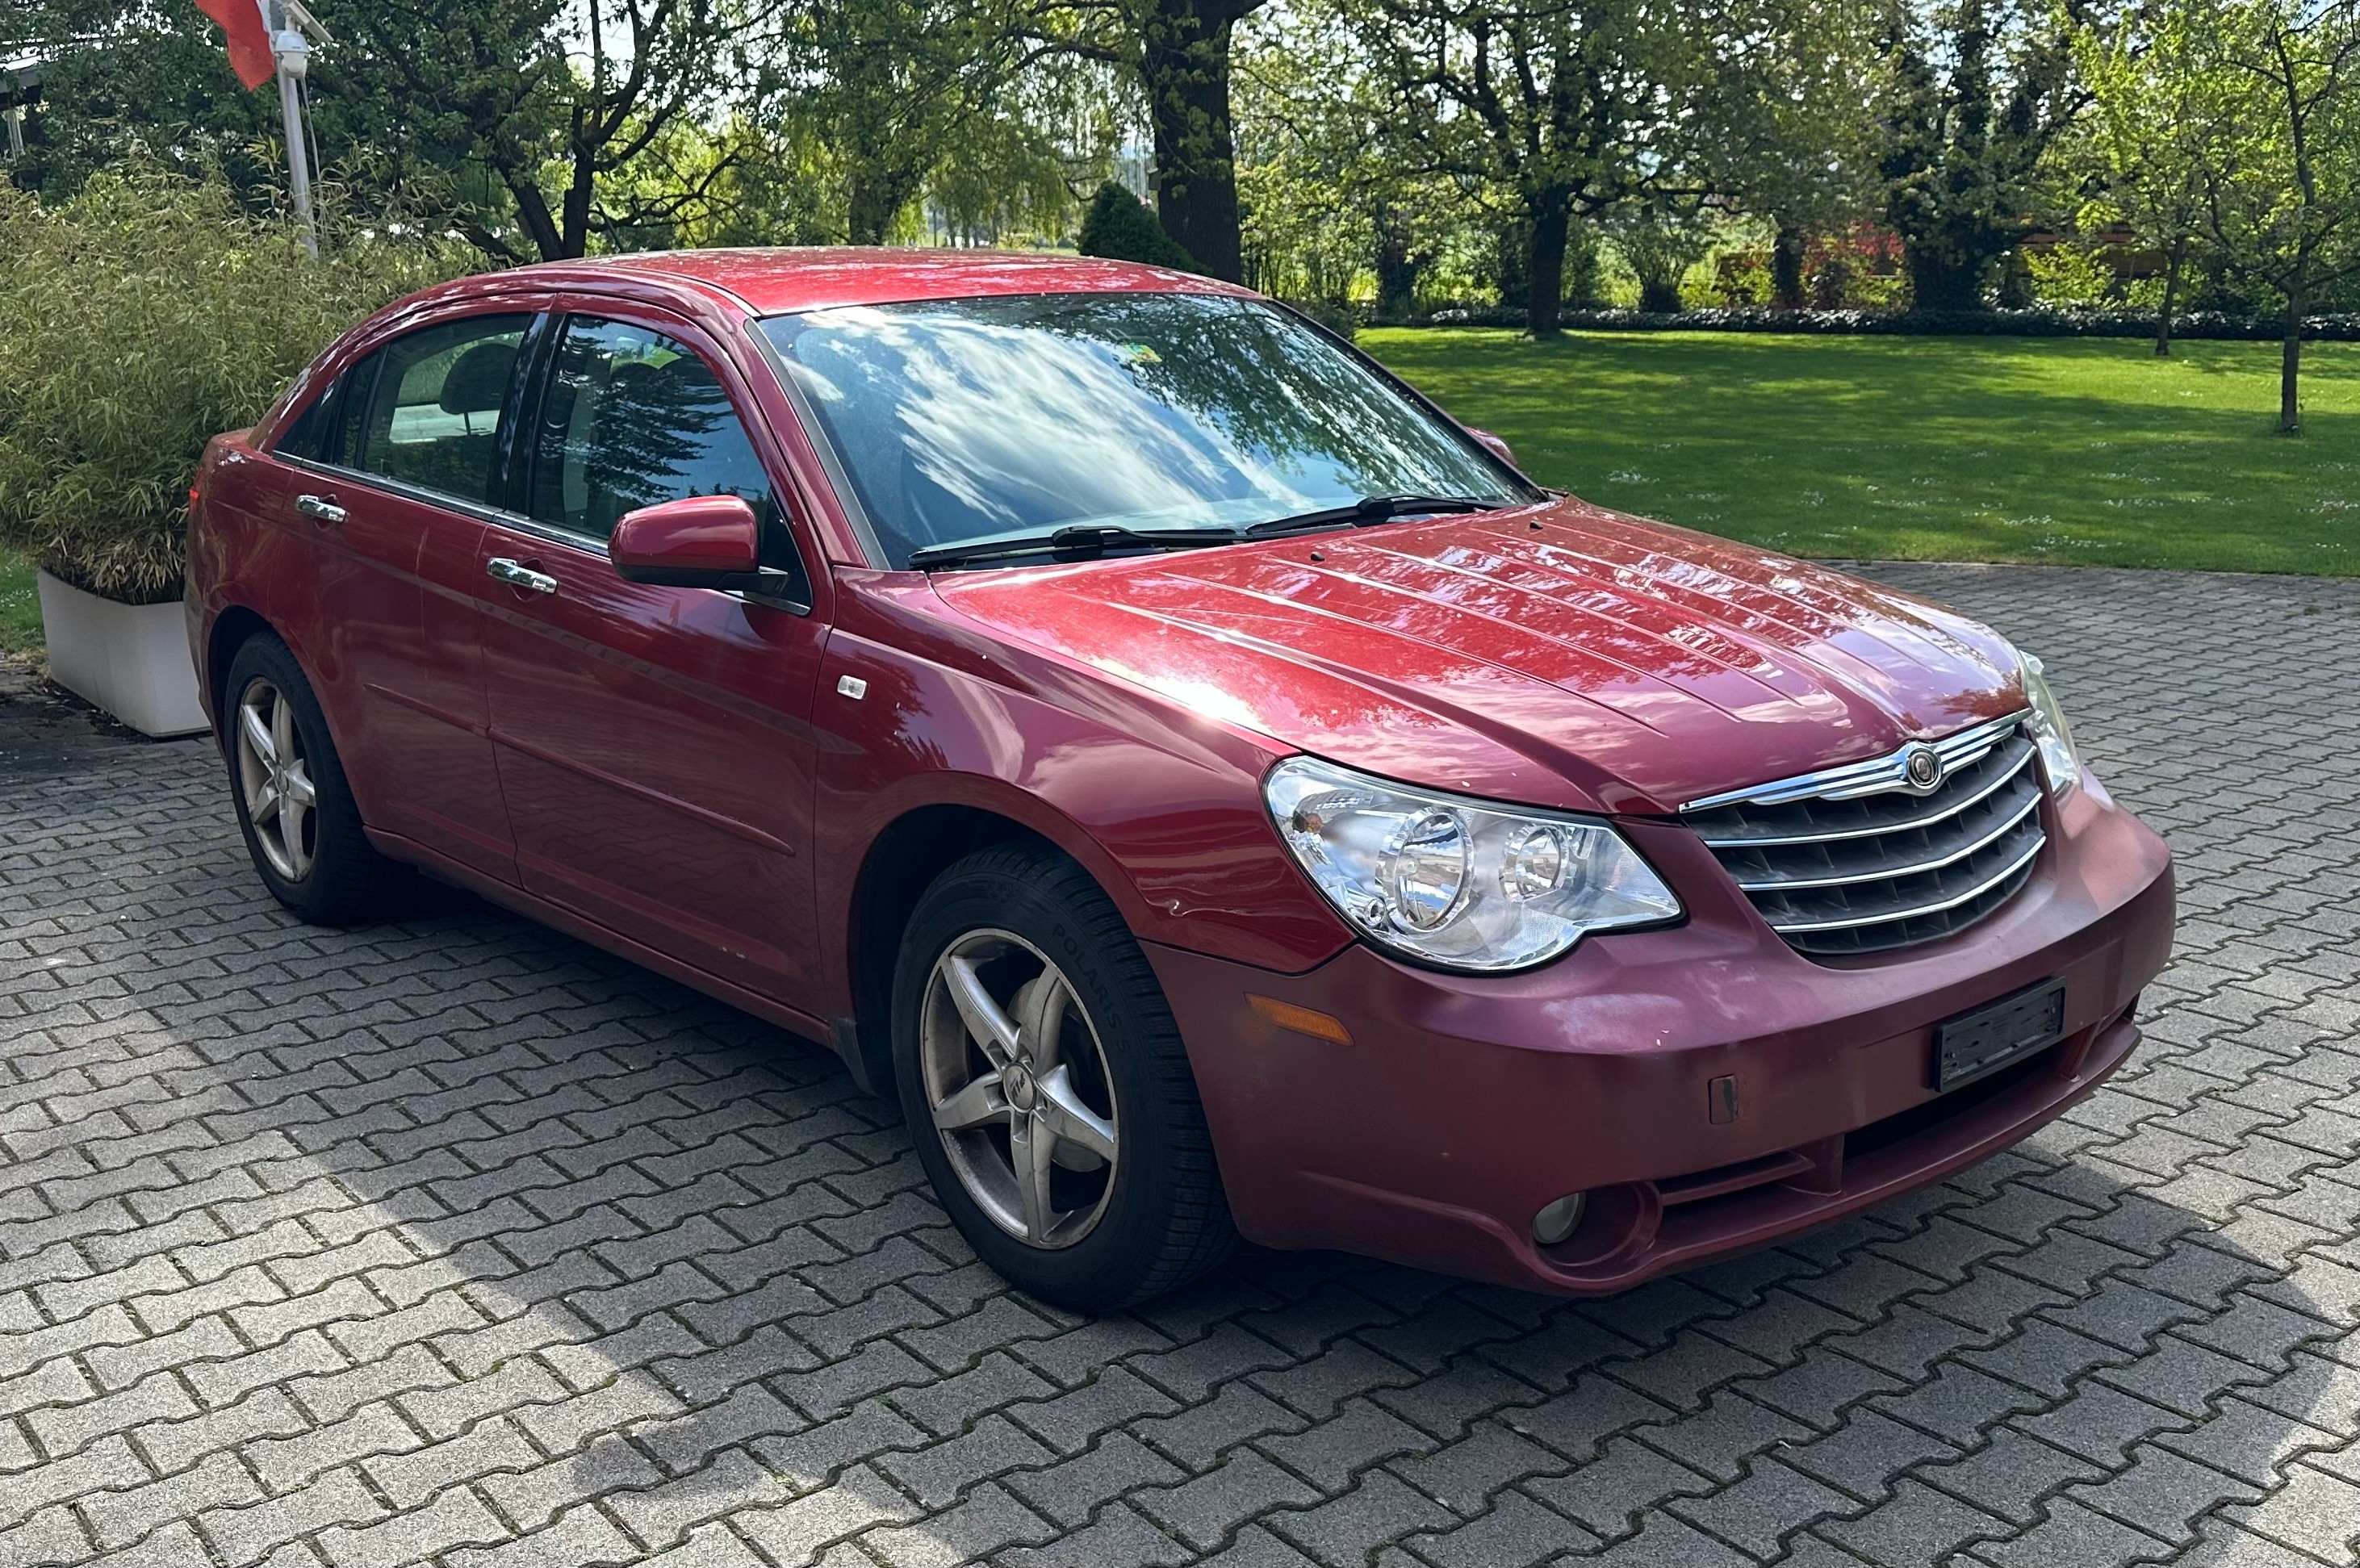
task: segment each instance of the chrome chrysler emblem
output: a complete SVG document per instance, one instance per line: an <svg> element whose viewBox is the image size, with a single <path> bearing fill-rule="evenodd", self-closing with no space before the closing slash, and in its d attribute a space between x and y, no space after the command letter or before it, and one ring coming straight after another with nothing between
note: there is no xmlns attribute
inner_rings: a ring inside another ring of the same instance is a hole
<svg viewBox="0 0 2360 1568"><path fill-rule="evenodd" d="M1905 776L1911 788L1920 790L1929 790L1939 785L1944 776L1945 767L1941 755L1931 746L1918 742L1905 748L1903 761Z"/></svg>

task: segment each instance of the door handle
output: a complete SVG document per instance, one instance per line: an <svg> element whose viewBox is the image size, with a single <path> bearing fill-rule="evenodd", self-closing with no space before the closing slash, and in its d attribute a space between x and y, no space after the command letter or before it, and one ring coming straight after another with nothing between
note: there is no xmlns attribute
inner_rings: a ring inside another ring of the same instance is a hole
<svg viewBox="0 0 2360 1568"><path fill-rule="evenodd" d="M553 576L532 570L509 558L493 558L486 562L486 575L518 589L553 595L558 588L558 580Z"/></svg>
<svg viewBox="0 0 2360 1568"><path fill-rule="evenodd" d="M322 524L340 524L346 520L347 514L344 508L319 495L306 494L298 495L295 503L296 510L301 515Z"/></svg>

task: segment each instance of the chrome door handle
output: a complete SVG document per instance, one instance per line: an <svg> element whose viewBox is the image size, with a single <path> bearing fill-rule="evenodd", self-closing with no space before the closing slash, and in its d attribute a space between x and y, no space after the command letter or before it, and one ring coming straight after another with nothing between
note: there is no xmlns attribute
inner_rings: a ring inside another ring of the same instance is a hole
<svg viewBox="0 0 2360 1568"><path fill-rule="evenodd" d="M295 503L296 510L302 516L324 524L342 524L348 515L344 507L318 495L306 494L298 495Z"/></svg>
<svg viewBox="0 0 2360 1568"><path fill-rule="evenodd" d="M487 575L519 589L550 594L555 593L559 586L556 577L531 570L508 558L493 558L486 562Z"/></svg>

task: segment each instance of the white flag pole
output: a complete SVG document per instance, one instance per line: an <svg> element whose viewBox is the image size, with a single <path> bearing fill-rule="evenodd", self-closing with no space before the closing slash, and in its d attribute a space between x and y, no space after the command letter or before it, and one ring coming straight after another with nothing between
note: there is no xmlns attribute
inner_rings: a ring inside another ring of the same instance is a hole
<svg viewBox="0 0 2360 1568"><path fill-rule="evenodd" d="M312 206L311 174L302 117L300 87L307 72L310 46L280 0L257 0L262 6L266 27L269 29L278 78L290 176L290 197L306 250L315 256L318 253L317 233Z"/></svg>

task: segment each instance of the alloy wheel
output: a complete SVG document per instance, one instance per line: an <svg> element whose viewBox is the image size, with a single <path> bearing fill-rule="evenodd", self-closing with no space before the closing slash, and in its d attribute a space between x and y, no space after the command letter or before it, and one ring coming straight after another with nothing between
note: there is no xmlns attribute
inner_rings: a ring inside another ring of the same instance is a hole
<svg viewBox="0 0 2360 1568"><path fill-rule="evenodd" d="M1115 1108L1101 1037L1064 972L1035 946L1003 930L977 930L958 937L939 955L928 977L919 1038L927 1104L953 1170L969 1196L1000 1228L1032 1247L1053 1249L1073 1246L1098 1225L1112 1193L1119 1153Z"/></svg>
<svg viewBox="0 0 2360 1568"><path fill-rule="evenodd" d="M317 792L311 779L293 709L285 693L266 678L251 679L239 698L236 715L236 745L240 788L255 839L274 872L290 883L301 882L311 870L318 851Z"/></svg>

